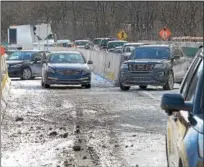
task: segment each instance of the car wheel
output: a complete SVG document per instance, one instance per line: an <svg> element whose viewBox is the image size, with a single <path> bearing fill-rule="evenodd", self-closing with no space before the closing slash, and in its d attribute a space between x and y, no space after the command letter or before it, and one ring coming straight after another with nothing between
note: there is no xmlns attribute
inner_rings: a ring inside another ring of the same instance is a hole
<svg viewBox="0 0 204 167"><path fill-rule="evenodd" d="M41 86L44 87L44 83L41 79Z"/></svg>
<svg viewBox="0 0 204 167"><path fill-rule="evenodd" d="M140 89L146 89L148 87L143 85L142 85L138 87L140 87Z"/></svg>
<svg viewBox="0 0 204 167"><path fill-rule="evenodd" d="M45 83L44 84L44 88L50 88L50 85Z"/></svg>
<svg viewBox="0 0 204 167"><path fill-rule="evenodd" d="M121 84L123 83L119 82L120 88L122 91L128 91L130 88L130 86L125 86Z"/></svg>
<svg viewBox="0 0 204 167"><path fill-rule="evenodd" d="M30 68L24 68L22 71L21 75L21 79L24 80L28 80L32 78L32 73Z"/></svg>
<svg viewBox="0 0 204 167"><path fill-rule="evenodd" d="M173 72L170 72L168 78L167 82L166 83L163 87L164 90L172 90L174 85L174 77Z"/></svg>
<svg viewBox="0 0 204 167"><path fill-rule="evenodd" d="M85 89L90 89L91 88L91 84L87 84L89 85L85 85L81 86L87 88Z"/></svg>

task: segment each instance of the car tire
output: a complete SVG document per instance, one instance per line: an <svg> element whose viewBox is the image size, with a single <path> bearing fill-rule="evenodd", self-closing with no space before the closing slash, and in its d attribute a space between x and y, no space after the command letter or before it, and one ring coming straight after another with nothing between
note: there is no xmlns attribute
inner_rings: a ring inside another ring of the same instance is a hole
<svg viewBox="0 0 204 167"><path fill-rule="evenodd" d="M143 89L143 90L147 88L147 86L143 85L138 86L141 88L139 89Z"/></svg>
<svg viewBox="0 0 204 167"><path fill-rule="evenodd" d="M167 81L163 87L164 90L172 90L174 85L174 76L172 71L170 72L169 73L168 80Z"/></svg>
<svg viewBox="0 0 204 167"><path fill-rule="evenodd" d="M21 72L21 80L28 80L32 78L32 72L30 68L23 68Z"/></svg>
<svg viewBox="0 0 204 167"><path fill-rule="evenodd" d="M91 84L87 84L89 85L85 85L81 86L84 87L86 89L90 89L91 88Z"/></svg>
<svg viewBox="0 0 204 167"><path fill-rule="evenodd" d="M44 87L44 83L41 79L41 86Z"/></svg>
<svg viewBox="0 0 204 167"><path fill-rule="evenodd" d="M128 91L130 88L130 86L125 86L121 84L123 83L119 82L120 88L122 91Z"/></svg>
<svg viewBox="0 0 204 167"><path fill-rule="evenodd" d="M50 85L45 83L44 84L44 88L50 88Z"/></svg>

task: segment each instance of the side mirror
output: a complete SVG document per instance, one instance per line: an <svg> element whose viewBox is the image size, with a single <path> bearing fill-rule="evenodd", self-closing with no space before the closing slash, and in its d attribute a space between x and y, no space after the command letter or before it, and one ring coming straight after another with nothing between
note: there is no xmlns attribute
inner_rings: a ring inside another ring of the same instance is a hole
<svg viewBox="0 0 204 167"><path fill-rule="evenodd" d="M93 61L90 60L86 63L89 64L93 64Z"/></svg>
<svg viewBox="0 0 204 167"><path fill-rule="evenodd" d="M191 108L192 107L192 103L188 102L185 102L185 101L182 95L181 94L173 93L167 93L162 96L161 104L161 108L167 112L174 112L172 111L176 112L177 110L177 112L181 110L189 111Z"/></svg>

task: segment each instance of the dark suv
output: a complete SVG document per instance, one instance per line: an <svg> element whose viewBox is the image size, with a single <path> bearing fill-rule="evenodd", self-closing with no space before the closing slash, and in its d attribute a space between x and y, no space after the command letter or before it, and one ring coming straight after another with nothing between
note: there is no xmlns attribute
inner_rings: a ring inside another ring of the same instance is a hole
<svg viewBox="0 0 204 167"><path fill-rule="evenodd" d="M42 74L42 59L45 58L46 58L47 53L50 53L47 51L36 51L32 50L30 51L17 51L13 53L7 57L7 61L8 71L9 77L19 77L24 80L30 79L34 79L36 77L40 77Z"/></svg>
<svg viewBox="0 0 204 167"><path fill-rule="evenodd" d="M163 86L163 89L168 90L172 90L175 82L180 83L184 76L190 63L190 59L182 52L182 49L176 46L168 45L143 45L138 47L133 51L128 60L122 63L119 75L119 82L121 90L129 90L131 85L138 85L141 89L145 89L148 85Z"/></svg>
<svg viewBox="0 0 204 167"><path fill-rule="evenodd" d="M203 49L201 49L197 54L186 75L181 86L179 93L171 93L164 94L162 98L161 105L162 109L165 110L168 115L167 134L166 142L167 154L168 166L171 167L175 166L182 167L204 167L204 139L203 141L204 133L204 62Z"/></svg>

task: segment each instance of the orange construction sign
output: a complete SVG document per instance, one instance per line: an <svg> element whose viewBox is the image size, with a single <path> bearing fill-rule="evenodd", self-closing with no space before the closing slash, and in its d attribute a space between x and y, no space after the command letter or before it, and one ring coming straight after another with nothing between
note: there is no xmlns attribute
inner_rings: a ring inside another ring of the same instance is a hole
<svg viewBox="0 0 204 167"><path fill-rule="evenodd" d="M2 45L1 47L1 55L2 57L5 53L5 49Z"/></svg>
<svg viewBox="0 0 204 167"><path fill-rule="evenodd" d="M160 37L164 40L167 40L171 35L171 31L167 28L165 27L162 29L161 30L159 33Z"/></svg>

